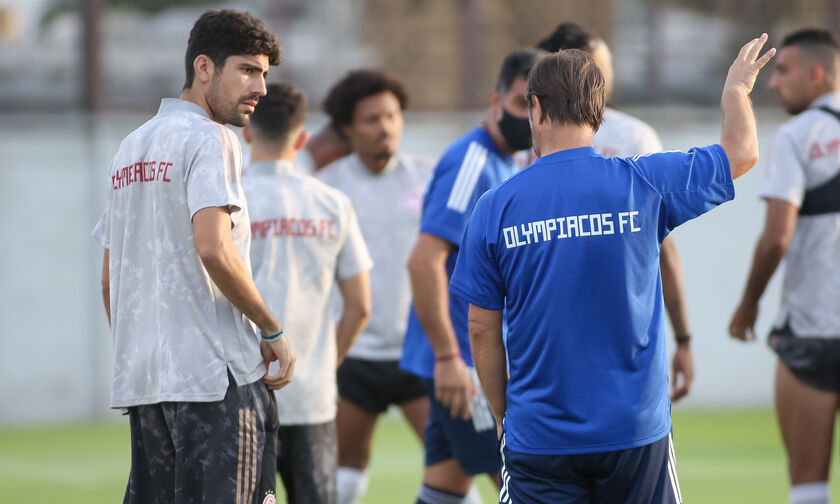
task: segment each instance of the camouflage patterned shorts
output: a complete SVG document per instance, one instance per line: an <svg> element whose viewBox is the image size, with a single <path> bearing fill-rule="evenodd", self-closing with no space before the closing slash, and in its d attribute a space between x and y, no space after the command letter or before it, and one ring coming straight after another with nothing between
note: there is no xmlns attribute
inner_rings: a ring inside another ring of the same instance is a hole
<svg viewBox="0 0 840 504"><path fill-rule="evenodd" d="M238 388L229 373L229 385L224 400L217 402L170 402L128 408L131 431L132 453L131 470L124 500L126 504L214 503L222 502L234 504L275 504L276 439L278 426L276 403L273 395L261 380Z"/></svg>

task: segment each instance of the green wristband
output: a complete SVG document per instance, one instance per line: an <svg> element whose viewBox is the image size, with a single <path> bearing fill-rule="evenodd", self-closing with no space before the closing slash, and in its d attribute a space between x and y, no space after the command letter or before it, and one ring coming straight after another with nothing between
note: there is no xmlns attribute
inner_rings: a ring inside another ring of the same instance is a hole
<svg viewBox="0 0 840 504"><path fill-rule="evenodd" d="M278 332L273 334L267 335L266 335L261 332L260 333L262 340L269 343L277 341L283 337L284 333L284 329L280 328L282 329Z"/></svg>

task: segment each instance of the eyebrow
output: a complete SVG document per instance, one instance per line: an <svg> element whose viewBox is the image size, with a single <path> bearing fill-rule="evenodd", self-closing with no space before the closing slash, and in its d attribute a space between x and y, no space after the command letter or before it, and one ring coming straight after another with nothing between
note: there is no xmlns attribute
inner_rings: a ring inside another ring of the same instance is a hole
<svg viewBox="0 0 840 504"><path fill-rule="evenodd" d="M245 69L252 70L256 70L260 71L264 73L268 70L264 70L261 66L250 63L244 62L240 64L240 68Z"/></svg>

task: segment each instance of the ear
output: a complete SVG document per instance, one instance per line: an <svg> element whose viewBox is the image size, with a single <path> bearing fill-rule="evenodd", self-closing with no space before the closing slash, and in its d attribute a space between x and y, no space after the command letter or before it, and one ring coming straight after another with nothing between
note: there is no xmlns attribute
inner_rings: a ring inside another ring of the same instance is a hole
<svg viewBox="0 0 840 504"><path fill-rule="evenodd" d="M294 148L296 152L304 148L309 137L307 131L301 130L294 142Z"/></svg>
<svg viewBox="0 0 840 504"><path fill-rule="evenodd" d="M825 69L820 65L811 65L809 76L815 84L820 85L824 83L827 77Z"/></svg>
<svg viewBox="0 0 840 504"><path fill-rule="evenodd" d="M211 80L215 70L215 66L212 60L207 55L201 54L195 58L193 65L195 74L194 81L198 81L203 83L207 83Z"/></svg>
<svg viewBox="0 0 840 504"><path fill-rule="evenodd" d="M252 131L249 125L247 125L243 127L242 131L243 139L244 139L246 143L250 144L252 141Z"/></svg>
<svg viewBox="0 0 840 504"><path fill-rule="evenodd" d="M537 96L531 96L532 103L533 109L533 115L532 120L537 124L541 125L546 122L546 118L543 112L541 102Z"/></svg>

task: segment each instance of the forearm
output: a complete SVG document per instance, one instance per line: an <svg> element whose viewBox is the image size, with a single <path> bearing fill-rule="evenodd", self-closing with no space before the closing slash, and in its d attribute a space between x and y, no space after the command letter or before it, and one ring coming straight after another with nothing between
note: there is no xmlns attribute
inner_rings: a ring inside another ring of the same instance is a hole
<svg viewBox="0 0 840 504"><path fill-rule="evenodd" d="M733 179L737 178L746 173L757 163L759 154L756 123L750 99L746 90L739 86L730 86L724 89L721 101L721 105L723 112L723 123L720 143L727 155Z"/></svg>
<svg viewBox="0 0 840 504"><path fill-rule="evenodd" d="M742 299L742 303L753 305L757 304L764 292L769 281L776 270L784 255L785 251L784 246L772 240L767 239L766 236L762 236L757 245L754 254L752 265Z"/></svg>
<svg viewBox="0 0 840 504"><path fill-rule="evenodd" d="M660 258L660 267L664 302L672 327L675 337L680 338L688 336L690 332L687 321L687 313L685 305L682 271L678 250L671 237L667 237L662 243Z"/></svg>
<svg viewBox="0 0 840 504"><path fill-rule="evenodd" d="M369 277L368 271L341 281L338 285L343 299L343 309L336 330L337 363L340 364L355 341L368 322L371 311L371 301Z"/></svg>
<svg viewBox="0 0 840 504"><path fill-rule="evenodd" d="M458 342L451 321L449 311L448 284L449 280L445 268L445 264L427 263L420 267L416 267L410 270L414 305L417 316L427 336L436 356L447 356L459 352Z"/></svg>
<svg viewBox="0 0 840 504"><path fill-rule="evenodd" d="M106 248L104 252L102 271L101 283L103 302L109 325L111 324L110 299L110 285L109 262L109 249Z"/></svg>
<svg viewBox="0 0 840 504"><path fill-rule="evenodd" d="M507 374L505 349L502 337L502 312L487 310L471 305L469 313L469 331L474 363L476 371L495 418L499 421L504 417L506 406L506 387L508 379Z"/></svg>
<svg viewBox="0 0 840 504"><path fill-rule="evenodd" d="M263 333L274 333L280 330L281 324L268 308L240 254L231 241L222 241L216 253L202 257L202 261L210 277L225 297L247 317L255 323Z"/></svg>

